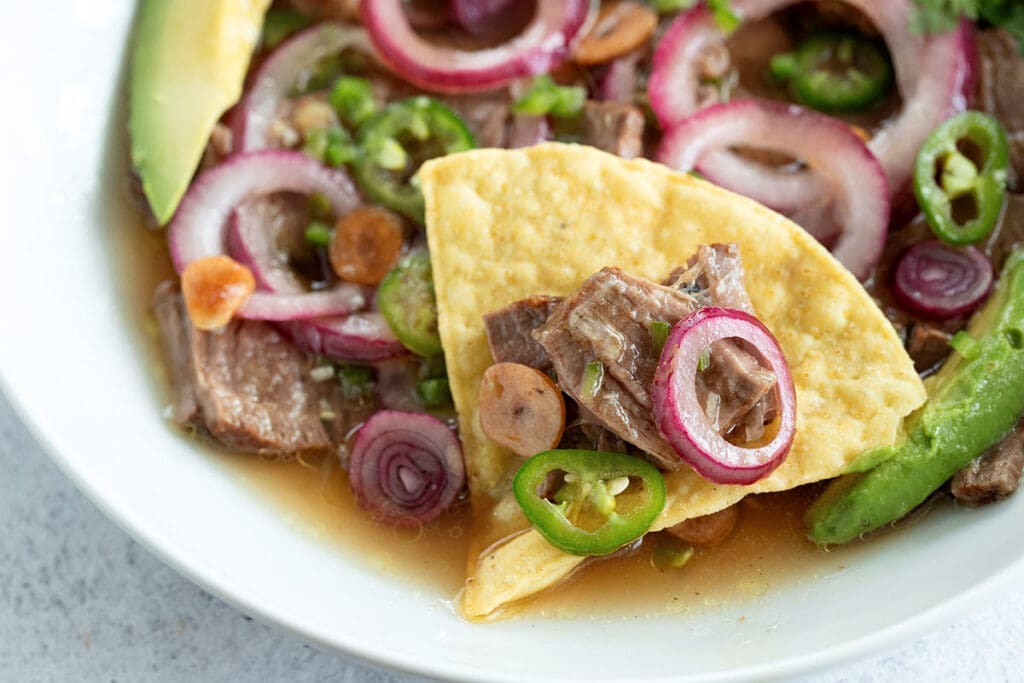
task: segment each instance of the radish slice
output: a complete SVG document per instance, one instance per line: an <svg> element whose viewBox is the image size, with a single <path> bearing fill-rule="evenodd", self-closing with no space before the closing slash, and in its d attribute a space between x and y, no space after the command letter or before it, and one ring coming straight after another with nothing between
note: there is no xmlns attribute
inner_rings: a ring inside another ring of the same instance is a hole
<svg viewBox="0 0 1024 683"><path fill-rule="evenodd" d="M922 37L910 32L911 0L847 0L848 4L862 11L881 32L889 48L904 106L898 117L877 132L869 144L887 174L892 196L905 197L917 151L934 128L949 116L966 108L968 97L973 88L976 59L972 26L965 21L954 31ZM710 11L703 4L677 17L656 48L648 91L652 107L664 129L697 111L701 58L710 47L724 44L725 35L716 24ZM822 187L809 184L806 188L764 168L758 181L766 194L787 207L799 207L815 201ZM756 21L794 4L799 0L733 0L731 8L746 21ZM715 175L727 176L731 172L720 166Z"/></svg>
<svg viewBox="0 0 1024 683"><path fill-rule="evenodd" d="M168 229L168 239L173 263L179 275L192 262L201 258L227 254L228 220L235 208L249 198L284 191L324 194L337 213L346 213L359 205L360 199L351 181L343 172L325 168L313 159L300 153L281 151L264 151L235 156L201 175L189 188ZM345 286L325 292L306 292L295 289L279 292L267 278L268 265L250 254L242 259L253 269L261 288L250 297L238 312L239 317L279 321L349 313L366 304L361 292Z"/></svg>
<svg viewBox="0 0 1024 683"><path fill-rule="evenodd" d="M902 307L932 319L945 320L969 313L975 309L990 293L995 279L992 264L983 252L974 247L954 248L934 239L911 246L900 259L893 277L893 292Z"/></svg>
<svg viewBox="0 0 1024 683"><path fill-rule="evenodd" d="M458 438L444 422L428 414L384 410L376 413L360 427L354 438L349 461L349 479L359 505L380 521L403 527L418 527L433 521L452 505L465 485L466 476L463 456Z"/></svg>
<svg viewBox="0 0 1024 683"><path fill-rule="evenodd" d="M796 394L788 364L775 338L758 319L741 311L708 306L696 311L678 323L671 332L661 354L652 389L653 414L660 433L685 462L704 478L715 483L746 485L762 479L782 463L789 451L796 431ZM743 339L775 374L779 400L778 430L768 444L753 449L734 445L719 435L707 417L697 397L695 380L701 355L715 342L734 338Z"/></svg>
<svg viewBox="0 0 1024 683"><path fill-rule="evenodd" d="M657 152L657 160L675 169L686 172L696 168L700 159L710 152L740 145L792 154L800 159L818 176L835 189L835 220L842 228L832 254L861 280L865 279L881 255L886 239L890 208L885 174L878 162L858 136L841 121L796 106L758 100L739 100L729 104L714 105L680 122L667 131Z"/></svg>
<svg viewBox="0 0 1024 683"><path fill-rule="evenodd" d="M270 147L268 132L272 124L280 114L282 105L305 74L311 71L321 59L338 53L347 48L353 48L372 54L372 45L362 29L335 23L325 22L300 32L283 43L265 60L256 73L233 120L234 136L237 152L249 152Z"/></svg>
<svg viewBox="0 0 1024 683"><path fill-rule="evenodd" d="M592 0L546 0L539 2L532 20L521 34L500 46L474 51L442 46L423 40L413 30L402 8L402 0L364 0L361 6L362 17L372 40L382 59L404 79L426 90L442 92L472 92L501 88L517 78L546 72L561 63L569 54L574 42L596 12L596 2Z"/></svg>

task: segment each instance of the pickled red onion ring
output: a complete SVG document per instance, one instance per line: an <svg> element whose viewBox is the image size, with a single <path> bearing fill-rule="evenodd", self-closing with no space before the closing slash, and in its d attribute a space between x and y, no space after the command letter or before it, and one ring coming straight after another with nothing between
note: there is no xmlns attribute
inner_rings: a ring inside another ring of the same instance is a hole
<svg viewBox="0 0 1024 683"><path fill-rule="evenodd" d="M313 69L320 60L350 47L372 54L372 46L363 29L331 22L324 22L307 29L290 38L276 48L257 70L235 115L232 125L237 152L250 152L270 147L269 132L271 126L280 113L282 104L294 89L303 74Z"/></svg>
<svg viewBox="0 0 1024 683"><path fill-rule="evenodd" d="M576 39L595 14L597 2L590 0L546 0L539 2L532 20L519 35L499 46L475 51L437 45L424 40L415 33L403 11L401 0L364 0L361 6L363 21L380 58L405 80L426 90L440 92L473 92L501 88L517 78L547 72L567 58Z"/></svg>
<svg viewBox="0 0 1024 683"><path fill-rule="evenodd" d="M346 213L360 204L360 198L348 176L343 172L326 168L307 155L285 151L262 151L233 157L204 173L192 183L168 228L168 241L175 270L180 274L188 264L201 258L226 254L229 219L233 211L247 199L276 192L287 191L324 194L337 213ZM366 302L360 291L344 287L326 292L278 292L267 289L266 282L261 282L262 288L253 293L238 312L239 317L280 321L350 313L362 307Z"/></svg>
<svg viewBox="0 0 1024 683"><path fill-rule="evenodd" d="M773 335L754 317L742 311L708 306L698 310L677 323L670 334L661 354L652 389L653 413L660 433L685 462L704 478L713 483L747 485L762 479L781 464L790 450L796 432L796 399L794 383L784 355ZM749 448L730 443L715 430L697 396L695 382L700 357L716 341L736 338L744 340L775 374L779 400L778 428L770 442L762 446Z"/></svg>
<svg viewBox="0 0 1024 683"><path fill-rule="evenodd" d="M893 274L892 291L902 307L929 318L940 320L945 320L972 312L990 294L995 278L992 264L983 252L974 247L955 248L934 240L930 240L913 245L902 256Z"/></svg>
<svg viewBox="0 0 1024 683"><path fill-rule="evenodd" d="M857 135L841 121L797 106L759 100L738 100L728 104L713 105L676 124L667 131L657 152L657 160L677 170L690 172L708 152L741 145L793 154L804 161L812 171L836 189L835 206L836 222L843 228L832 251L833 255L858 278L865 279L881 255L887 234L890 210L885 173L876 159Z"/></svg>
<svg viewBox="0 0 1024 683"><path fill-rule="evenodd" d="M349 459L349 479L358 503L380 521L403 527L419 527L437 518L454 503L466 480L464 460L459 440L451 429L436 417L421 413L382 410L376 413L356 431Z"/></svg>
<svg viewBox="0 0 1024 683"><path fill-rule="evenodd" d="M949 116L965 109L969 95L973 90L976 59L972 26L966 22L948 33L921 36L910 32L911 0L845 0L863 12L881 32L889 49L904 105L899 115L876 133L868 146L878 158L888 177L891 197L905 198L917 151L934 128ZM725 36L706 7L702 4L678 17L668 29L656 49L648 91L652 107L663 127L667 127L697 111L701 56L710 46L724 43ZM772 206L800 207L812 202L820 192L821 185L793 183L793 176L764 169L757 175L758 194L772 198ZM758 20L795 3L799 0L733 0L731 8L746 21ZM716 175L726 175L722 168Z"/></svg>

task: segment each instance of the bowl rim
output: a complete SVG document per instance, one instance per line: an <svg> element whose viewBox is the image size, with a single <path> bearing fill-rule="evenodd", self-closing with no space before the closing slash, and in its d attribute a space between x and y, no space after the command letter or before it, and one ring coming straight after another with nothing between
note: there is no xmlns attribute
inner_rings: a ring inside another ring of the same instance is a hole
<svg viewBox="0 0 1024 683"><path fill-rule="evenodd" d="M268 626L279 628L330 651L337 652L371 666L412 674L454 681L507 681L511 683L542 683L565 680L561 678L516 674L508 675L498 671L447 662L440 658L424 662L396 655L383 647L370 647L333 641L300 620L285 614L277 614L234 589L230 583L205 574L185 557L181 557L159 543L156 534L148 529L144 521L121 509L91 484L74 458L60 449L51 437L51 427L21 400L17 386L8 379L4 367L5 361L0 357L0 391L5 395L12 410L41 448L78 490L106 517L162 562L186 579L236 609ZM685 678L694 681L740 681L768 677L785 677L808 673L860 659L893 648L930 629L939 627L950 621L955 613L974 610L991 595L1024 573L1024 555L982 581L918 614L891 624L880 630L806 654L788 657L764 664ZM679 681L678 675L636 679L646 681Z"/></svg>
<svg viewBox="0 0 1024 683"><path fill-rule="evenodd" d="M201 561L173 543L161 543L162 534L153 521L135 513L127 501L106 495L99 481L89 476L88 460L76 455L57 417L47 412L39 401L33 400L27 375L13 370L15 359L0 354L0 390L6 397L11 409L44 452L81 493L106 517L116 524L154 556L188 580L238 610L270 626L280 628L316 645L377 667L450 680L471 681L479 680L529 682L565 680L548 676L505 672L437 657L422 661L406 654L397 654L380 643L333 639L300 614L280 611L235 586L224 572L211 572ZM688 677L687 680L735 681L756 678L791 676L833 666L881 652L952 619L957 612L971 610L976 604L1024 573L1024 552L987 577L911 616L894 621L882 628L800 655L784 657L758 665ZM105 141L111 126L120 124L110 119L120 110L116 102L104 96L101 126ZM131 317L121 309L119 334L132 336L138 342L137 330L131 329ZM131 21L125 34L117 36L121 60L126 61L126 45L134 25ZM120 79L113 91L113 98L123 97L125 64L115 66ZM134 17L136 2L127 9L116 8L120 3L112 3L111 15L120 20L122 12ZM98 186L98 196L91 199L106 203L109 179ZM16 154L0 163L0 171L8 171L8 165L19 160ZM680 680L678 676L661 675L638 680ZM112 250L104 248L104 263L116 258ZM143 363L141 354L132 358L132 362ZM82 221L91 224L95 220L90 216Z"/></svg>

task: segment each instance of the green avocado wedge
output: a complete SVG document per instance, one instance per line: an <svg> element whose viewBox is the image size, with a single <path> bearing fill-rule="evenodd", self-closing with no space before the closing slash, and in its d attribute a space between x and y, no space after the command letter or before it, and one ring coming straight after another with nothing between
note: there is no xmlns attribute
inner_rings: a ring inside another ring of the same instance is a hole
<svg viewBox="0 0 1024 683"><path fill-rule="evenodd" d="M1024 408L1024 248L1018 247L1008 259L994 294L972 320L967 331L979 343L968 359L956 353L928 383L929 397L922 408L906 420L906 439L886 453L889 457L866 471L847 474L834 481L809 509L804 519L812 541L822 544L846 543L905 516L965 465L999 441L1015 425Z"/></svg>
<svg viewBox="0 0 1024 683"><path fill-rule="evenodd" d="M132 161L141 178L143 190L153 212L160 224L169 222L198 166L211 131L222 114L240 99L245 76L270 0L142 0L131 55L129 131Z"/></svg>

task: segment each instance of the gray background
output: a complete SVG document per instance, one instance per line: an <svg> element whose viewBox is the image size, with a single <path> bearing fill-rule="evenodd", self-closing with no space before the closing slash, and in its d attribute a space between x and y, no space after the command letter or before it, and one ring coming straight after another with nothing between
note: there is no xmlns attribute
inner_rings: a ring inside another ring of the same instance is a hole
<svg viewBox="0 0 1024 683"><path fill-rule="evenodd" d="M301 639L257 623L196 587L159 562L101 514L62 475L40 449L0 393L0 681L178 681L309 680L403 682L422 679L376 670L305 643ZM960 620L869 660L805 677L803 681L941 680L1024 681L1024 586L979 605Z"/></svg>

